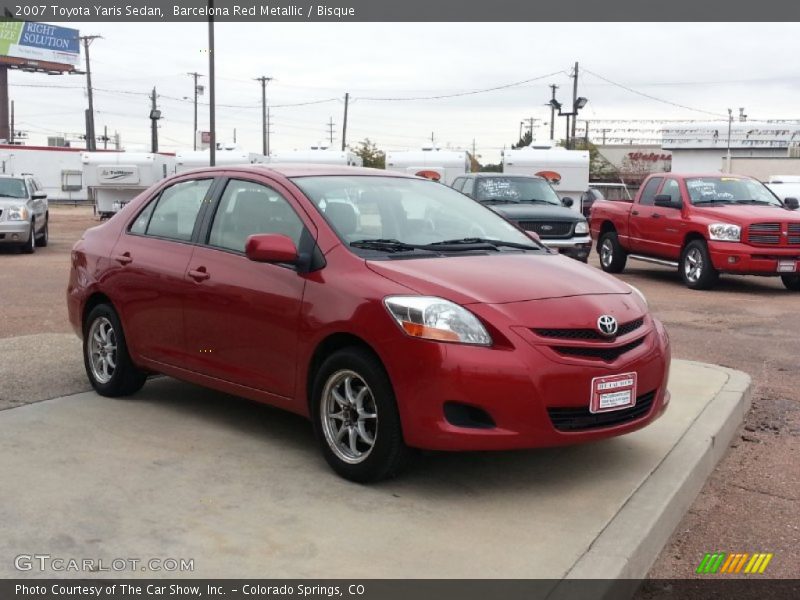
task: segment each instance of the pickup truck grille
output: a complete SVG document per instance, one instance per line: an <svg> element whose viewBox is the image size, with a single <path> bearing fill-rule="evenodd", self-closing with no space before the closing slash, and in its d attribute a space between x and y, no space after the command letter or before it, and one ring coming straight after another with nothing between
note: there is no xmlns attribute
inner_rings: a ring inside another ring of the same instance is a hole
<svg viewBox="0 0 800 600"><path fill-rule="evenodd" d="M777 246L796 246L800 245L800 224L794 223L785 224L786 230L782 223L757 223L749 226L748 231L748 242L754 245Z"/></svg>
<svg viewBox="0 0 800 600"><path fill-rule="evenodd" d="M571 237L574 227L574 222L566 221L536 221L524 220L516 222L520 227L527 231L532 231L538 234L542 239L555 238L566 238Z"/></svg>
<svg viewBox="0 0 800 600"><path fill-rule="evenodd" d="M609 341L608 337L602 335L595 329L546 329L534 328L534 333L543 337L565 339L594 340L598 340ZM623 336L628 334L640 328L644 323L644 319L640 318L620 325L617 332L616 337Z"/></svg>

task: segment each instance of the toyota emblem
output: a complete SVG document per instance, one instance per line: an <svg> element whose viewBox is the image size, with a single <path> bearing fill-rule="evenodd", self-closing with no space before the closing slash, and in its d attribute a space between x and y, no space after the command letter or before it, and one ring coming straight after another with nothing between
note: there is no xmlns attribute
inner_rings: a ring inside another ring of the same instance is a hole
<svg viewBox="0 0 800 600"><path fill-rule="evenodd" d="M598 318L597 327L601 334L607 337L611 337L615 336L618 330L618 322L612 315L603 315Z"/></svg>

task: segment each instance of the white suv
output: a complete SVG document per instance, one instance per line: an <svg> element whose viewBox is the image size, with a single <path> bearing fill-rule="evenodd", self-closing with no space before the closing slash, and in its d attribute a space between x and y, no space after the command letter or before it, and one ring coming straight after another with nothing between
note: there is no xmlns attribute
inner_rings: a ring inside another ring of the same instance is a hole
<svg viewBox="0 0 800 600"><path fill-rule="evenodd" d="M25 253L33 253L36 246L42 247L48 245L48 227L49 215L47 197L40 184L35 178L29 175L12 176L6 175L0 175L0 245L7 246L12 245L18 247Z"/></svg>

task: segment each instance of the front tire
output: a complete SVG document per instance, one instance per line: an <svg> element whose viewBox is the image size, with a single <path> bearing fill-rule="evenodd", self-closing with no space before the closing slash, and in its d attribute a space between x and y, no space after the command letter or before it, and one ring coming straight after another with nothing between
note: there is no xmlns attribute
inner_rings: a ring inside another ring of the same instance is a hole
<svg viewBox="0 0 800 600"><path fill-rule="evenodd" d="M381 363L373 354L362 348L350 347L336 352L326 359L316 373L312 389L311 410L315 433L324 457L333 470L343 478L360 483L374 482L394 476L406 465L412 452L405 444L395 398L391 383Z"/></svg>
<svg viewBox="0 0 800 600"><path fill-rule="evenodd" d="M627 260L627 253L622 247L619 242L617 232L610 231L603 234L598 241L598 251L601 267L605 272L614 273L620 273L624 270Z"/></svg>
<svg viewBox="0 0 800 600"><path fill-rule="evenodd" d="M35 223L33 220L30 225L29 236L27 241L21 247L21 251L26 254L33 254L35 250L36 243L35 236Z"/></svg>
<svg viewBox="0 0 800 600"><path fill-rule="evenodd" d="M800 274L786 274L781 276L782 282L787 289L791 291L800 291Z"/></svg>
<svg viewBox="0 0 800 600"><path fill-rule="evenodd" d="M699 240L693 240L685 247L681 256L680 267L680 272L686 286L691 289L700 290L704 290L712 288L717 282L719 275L718 271L714 267L705 241Z"/></svg>
<svg viewBox="0 0 800 600"><path fill-rule="evenodd" d="M124 333L119 319L114 309L109 304L100 304L91 310L84 324L83 341L84 362L87 376L92 386L101 396L116 397L130 395L138 391L145 384L146 374L135 366L129 356Z"/></svg>
<svg viewBox="0 0 800 600"><path fill-rule="evenodd" d="M44 226L42 232L35 242L36 246L41 247L47 247L49 240L49 216L46 216Z"/></svg>

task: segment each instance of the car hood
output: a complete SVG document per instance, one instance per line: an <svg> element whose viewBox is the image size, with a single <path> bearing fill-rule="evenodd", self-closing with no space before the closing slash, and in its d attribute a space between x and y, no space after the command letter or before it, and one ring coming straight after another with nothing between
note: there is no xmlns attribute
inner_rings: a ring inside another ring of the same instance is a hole
<svg viewBox="0 0 800 600"><path fill-rule="evenodd" d="M724 222L749 224L750 223L764 221L779 221L800 222L800 212L796 211L790 211L783 208L754 205L724 205L726 206L704 207L696 207L700 215L717 218Z"/></svg>
<svg viewBox="0 0 800 600"><path fill-rule="evenodd" d="M631 294L631 287L615 278L575 260L554 254L507 254L450 256L446 257L385 260L370 260L365 263L373 271L420 294L443 297L460 304L482 303L495 304L575 296L610 294Z"/></svg>
<svg viewBox="0 0 800 600"><path fill-rule="evenodd" d="M26 205L28 199L21 198L0 197L0 208L5 208L13 206L19 206Z"/></svg>
<svg viewBox="0 0 800 600"><path fill-rule="evenodd" d="M583 219L582 215L573 210L562 206L539 204L526 204L486 204L489 208L498 213L513 221L520 220L542 220L565 221L578 221Z"/></svg>

